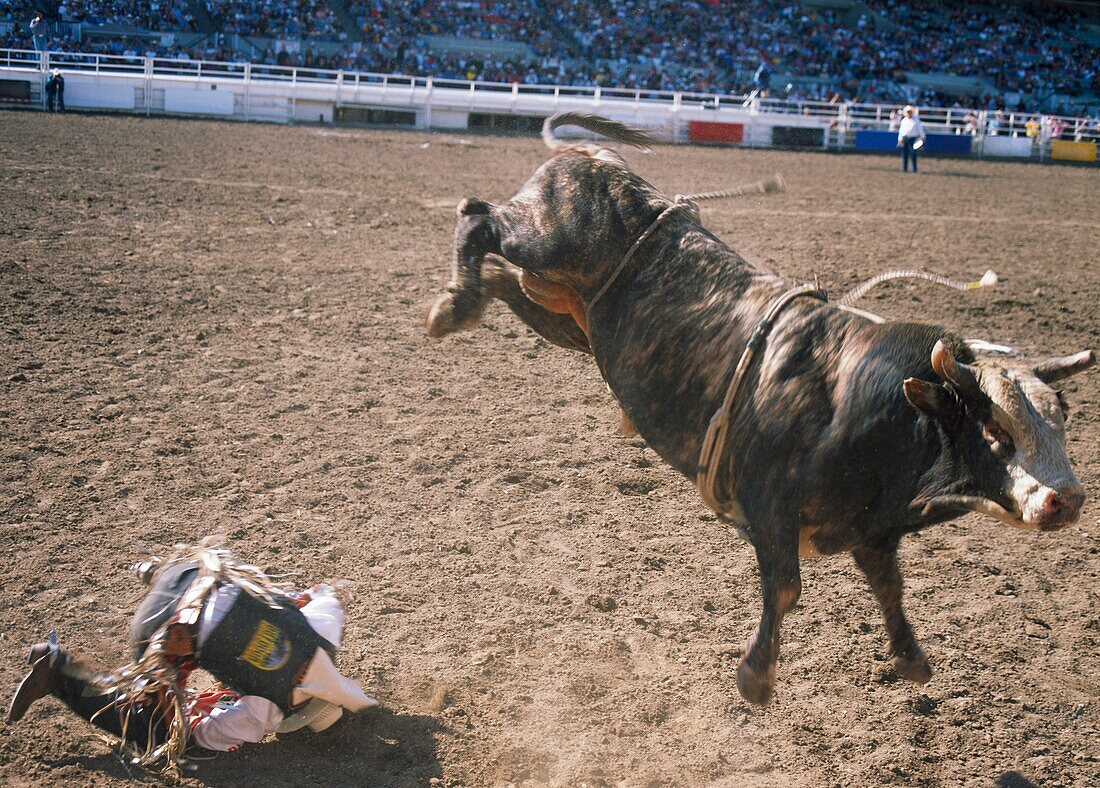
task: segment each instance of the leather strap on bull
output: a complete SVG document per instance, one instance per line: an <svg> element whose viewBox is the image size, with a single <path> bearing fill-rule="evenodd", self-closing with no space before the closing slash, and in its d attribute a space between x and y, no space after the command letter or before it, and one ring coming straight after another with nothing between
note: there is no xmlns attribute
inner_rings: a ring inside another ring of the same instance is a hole
<svg viewBox="0 0 1100 788"><path fill-rule="evenodd" d="M737 499L722 501L717 498L717 474L722 462L735 401L742 384L755 359L773 328L776 320L784 308L797 298L807 296L824 301L828 299L825 292L806 283L789 289L773 300L750 338L734 372L721 406L711 418L701 449L697 472L697 486L703 501L722 518L730 521L741 528L748 525L743 511Z"/></svg>

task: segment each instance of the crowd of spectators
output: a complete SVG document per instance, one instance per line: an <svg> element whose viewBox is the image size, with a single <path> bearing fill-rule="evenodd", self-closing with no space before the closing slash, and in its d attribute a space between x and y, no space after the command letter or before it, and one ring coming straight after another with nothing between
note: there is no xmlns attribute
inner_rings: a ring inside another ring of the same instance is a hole
<svg viewBox="0 0 1100 788"><path fill-rule="evenodd" d="M145 3L134 0L55 0L51 2L35 2L31 0L0 0L0 21L26 24L37 14L42 14L47 24L59 22L80 23L96 26L107 25L158 31L192 31L197 29L197 24L186 0L149 0Z"/></svg>
<svg viewBox="0 0 1100 788"><path fill-rule="evenodd" d="M955 104L982 109L1004 106L1006 96L1036 102L1052 95L1100 93L1100 50L1087 39L1082 23L1073 11L1013 4L963 4L929 0L866 0L863 13L807 7L792 2L685 0L672 5L664 0L347 0L347 15L339 19L327 0L203 0L218 32L252 38L304 41L289 52L247 52L256 59L330 67L504 82L575 84L649 90L682 90L737 95L752 89L752 74L762 60L776 73L799 77L788 91L776 84L771 92L808 100L827 100L838 94L848 100ZM196 29L185 0L59 0L56 18L97 24L122 24L155 30ZM963 96L916 90L905 79L907 72L943 72L980 79L985 86ZM431 36L520 42L529 54L460 54L438 46ZM0 20L25 16L42 2L0 0ZM339 54L313 52L308 41L341 43Z"/></svg>
<svg viewBox="0 0 1100 788"><path fill-rule="evenodd" d="M347 38L347 32L339 30L332 7L324 0L209 0L207 6L215 23L222 32L254 37L266 37L282 39L312 39L326 41Z"/></svg>

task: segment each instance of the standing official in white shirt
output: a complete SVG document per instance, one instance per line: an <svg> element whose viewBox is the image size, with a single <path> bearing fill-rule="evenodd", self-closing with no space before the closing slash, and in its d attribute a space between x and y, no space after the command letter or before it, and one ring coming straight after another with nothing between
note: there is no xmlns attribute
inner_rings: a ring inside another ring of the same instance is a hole
<svg viewBox="0 0 1100 788"><path fill-rule="evenodd" d="M913 105L906 105L903 110L903 115L898 128L898 146L903 152L903 171L908 172L911 158L913 172L918 173L918 150L923 146L925 139L925 134L920 120Z"/></svg>

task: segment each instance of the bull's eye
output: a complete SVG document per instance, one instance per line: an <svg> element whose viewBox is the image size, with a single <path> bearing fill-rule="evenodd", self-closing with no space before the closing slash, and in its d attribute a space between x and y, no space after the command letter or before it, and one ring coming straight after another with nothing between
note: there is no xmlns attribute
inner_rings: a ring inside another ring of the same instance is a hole
<svg viewBox="0 0 1100 788"><path fill-rule="evenodd" d="M1010 453L1014 447L1014 442L1011 435L1002 427L993 420L983 425L983 434L995 452Z"/></svg>

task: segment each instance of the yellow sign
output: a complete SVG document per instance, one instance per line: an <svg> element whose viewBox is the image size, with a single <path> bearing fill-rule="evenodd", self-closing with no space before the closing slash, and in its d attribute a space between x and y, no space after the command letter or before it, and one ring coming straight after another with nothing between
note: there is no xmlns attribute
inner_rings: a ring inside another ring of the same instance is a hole
<svg viewBox="0 0 1100 788"><path fill-rule="evenodd" d="M1051 154L1053 159L1070 161L1093 162L1097 160L1097 144L1093 142L1080 142L1061 140L1053 140L1051 144Z"/></svg>
<svg viewBox="0 0 1100 788"><path fill-rule="evenodd" d="M274 671L283 667L289 659L291 652L291 644L281 630L266 620L261 620L241 656L244 661L258 669L268 671Z"/></svg>

